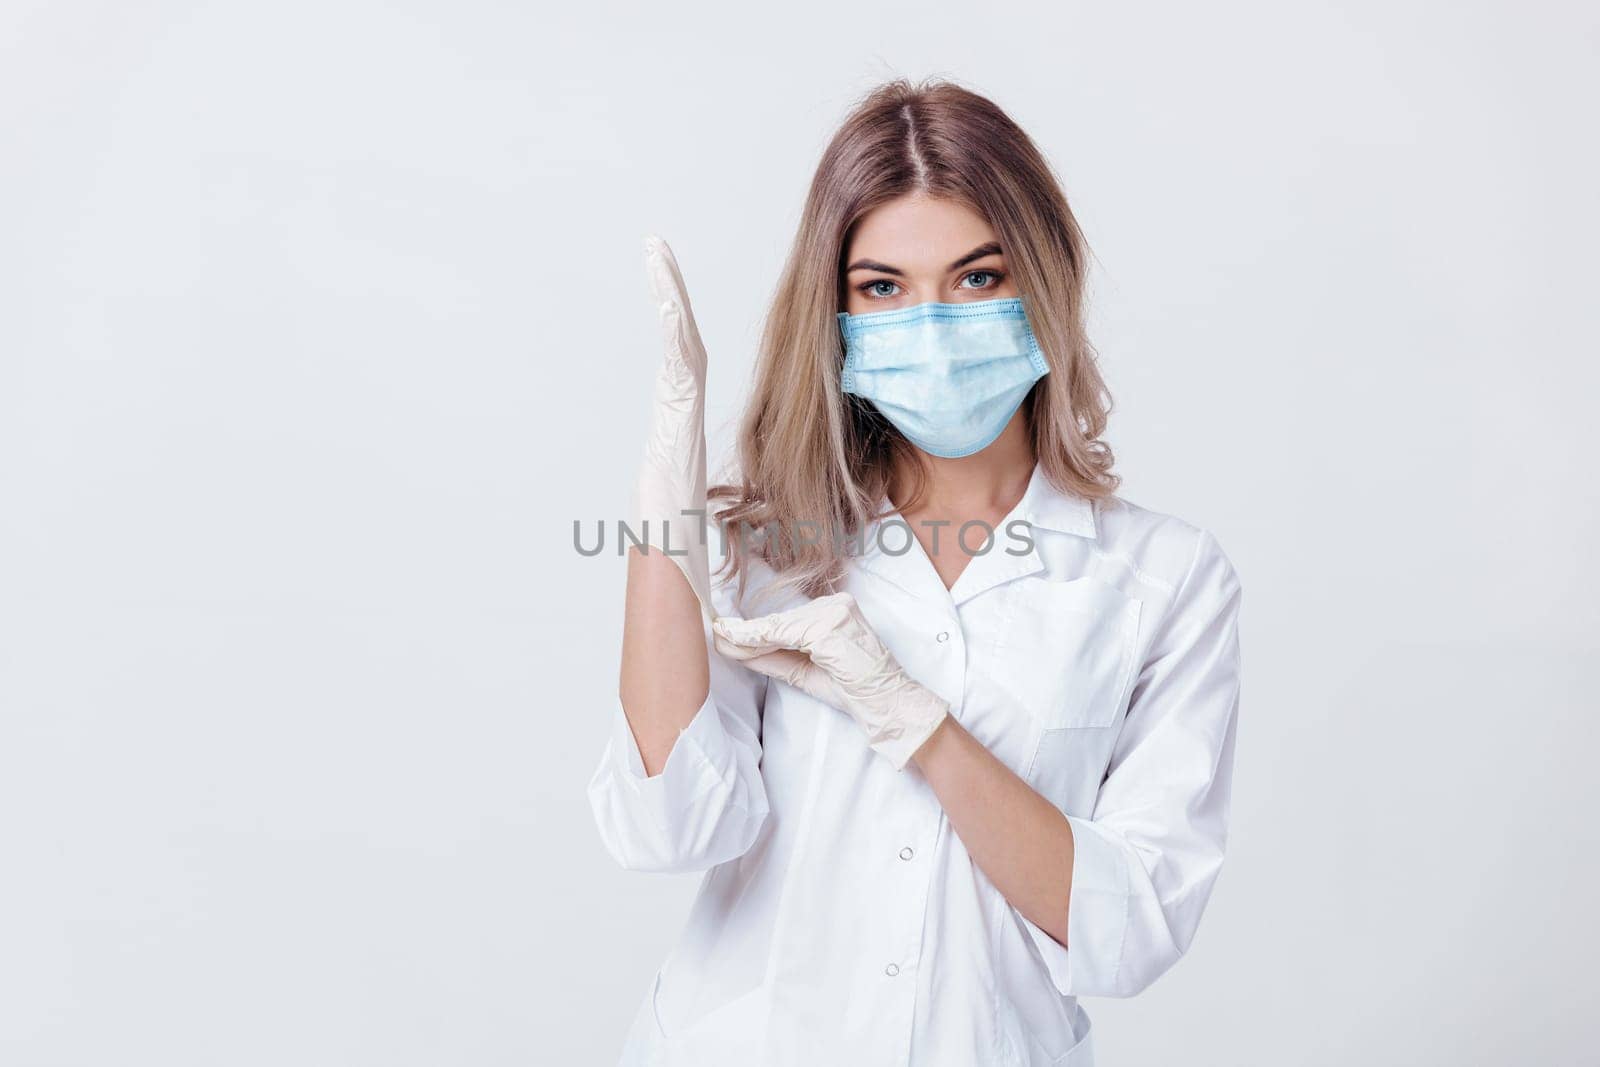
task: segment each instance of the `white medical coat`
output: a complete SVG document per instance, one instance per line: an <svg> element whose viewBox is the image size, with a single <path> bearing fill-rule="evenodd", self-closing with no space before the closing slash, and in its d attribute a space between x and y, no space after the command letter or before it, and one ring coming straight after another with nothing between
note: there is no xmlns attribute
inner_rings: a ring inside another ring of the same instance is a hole
<svg viewBox="0 0 1600 1067"><path fill-rule="evenodd" d="M947 700L964 728L1068 817L1076 839L1066 947L1011 907L972 860L914 762L899 773L867 747L863 732L846 713L712 652L710 693L677 740L661 773L648 777L620 703L612 709L609 738L587 790L601 838L619 864L640 871L706 871L680 939L647 988L624 1043L622 1067L844 1065L895 1067L1088 1065L1093 1055L1081 995L1128 996L1145 988L1188 949L1224 857L1240 679L1237 626L1242 587L1229 560L1209 532L1117 497L1096 503L1056 491L1037 466L1021 501L948 590L898 514L869 527L841 585L909 675ZM771 570L758 569L739 604L733 584L717 576L718 613L761 614L802 603L798 595L750 606ZM1031 546L1006 532L1019 517L1031 524ZM712 533L712 568L723 554Z"/></svg>

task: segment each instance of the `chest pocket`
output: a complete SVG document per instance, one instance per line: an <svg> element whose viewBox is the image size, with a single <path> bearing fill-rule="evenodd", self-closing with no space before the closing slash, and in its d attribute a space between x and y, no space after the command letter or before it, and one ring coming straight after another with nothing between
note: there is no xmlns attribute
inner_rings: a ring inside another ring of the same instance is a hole
<svg viewBox="0 0 1600 1067"><path fill-rule="evenodd" d="M1008 621L1001 629L995 649L1003 666L998 683L1046 730L1104 727L1115 724L1134 671L1139 634L1141 602L1097 578L1087 577L1065 582L1024 579L1014 585Z"/></svg>

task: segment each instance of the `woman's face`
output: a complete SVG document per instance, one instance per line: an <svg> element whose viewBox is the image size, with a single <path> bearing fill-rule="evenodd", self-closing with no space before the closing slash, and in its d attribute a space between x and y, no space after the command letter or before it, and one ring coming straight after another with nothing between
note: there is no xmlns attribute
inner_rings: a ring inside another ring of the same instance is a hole
<svg viewBox="0 0 1600 1067"><path fill-rule="evenodd" d="M844 311L853 314L907 307L926 302L957 303L1017 296L995 233L980 215L959 202L912 194L874 208L858 220L846 249L844 278Z"/></svg>

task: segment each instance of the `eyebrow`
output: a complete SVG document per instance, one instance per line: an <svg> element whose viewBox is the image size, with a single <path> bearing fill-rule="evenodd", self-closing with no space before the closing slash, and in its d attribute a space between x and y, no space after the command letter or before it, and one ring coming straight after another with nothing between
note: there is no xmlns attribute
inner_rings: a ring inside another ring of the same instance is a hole
<svg viewBox="0 0 1600 1067"><path fill-rule="evenodd" d="M989 242L972 250L945 267L947 272L953 272L974 261L992 255L1003 254L1000 245L996 242ZM903 278L904 272L897 268L869 259L864 258L857 260L846 269L846 273L862 270L871 270Z"/></svg>

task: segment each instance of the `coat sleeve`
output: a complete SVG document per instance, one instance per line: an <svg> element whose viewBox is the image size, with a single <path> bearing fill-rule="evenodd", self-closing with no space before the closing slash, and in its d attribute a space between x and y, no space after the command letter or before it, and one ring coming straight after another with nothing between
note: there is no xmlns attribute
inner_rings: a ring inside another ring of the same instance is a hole
<svg viewBox="0 0 1600 1067"><path fill-rule="evenodd" d="M1018 913L1040 951L1056 987L1064 995L1130 996L1144 990L1188 950L1222 863L1227 835L1240 678L1238 620L1243 590L1230 562L1210 533L1199 530L1193 559L1141 670L1120 737L1089 819L1068 816L1075 843L1066 946Z"/></svg>
<svg viewBox="0 0 1600 1067"><path fill-rule="evenodd" d="M761 716L768 679L714 650L710 625L701 614L709 656L709 689L706 699L677 738L660 773L647 776L638 745L619 699L611 709L608 738L586 790L601 839L608 851L624 869L672 873L704 870L742 855L753 845L769 811L761 770ZM716 590L717 599L726 598L726 585ZM717 611L728 612L729 604L722 603Z"/></svg>

